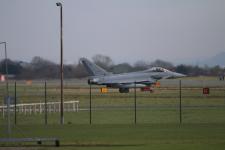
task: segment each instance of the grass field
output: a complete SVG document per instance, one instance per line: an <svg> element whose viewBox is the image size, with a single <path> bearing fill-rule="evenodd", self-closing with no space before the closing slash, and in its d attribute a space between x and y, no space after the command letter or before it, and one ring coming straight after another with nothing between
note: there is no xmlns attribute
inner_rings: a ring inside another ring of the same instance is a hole
<svg viewBox="0 0 225 150"><path fill-rule="evenodd" d="M56 149L62 149L62 150L66 149L70 150L71 149L81 150L92 149L107 149L111 150L118 149L138 149L173 150L181 150L179 149L186 150L191 149L206 150L210 149L223 150L225 147L225 124L181 124L183 125L175 124L142 124L136 125L124 124L108 125L104 124L104 125L50 125L46 126L40 125L28 125L18 126L13 135L13 137L24 137L23 135L18 133L18 127L20 131L25 131L26 137L59 137L62 146ZM55 149L52 143L44 143L44 146L40 147L34 146L37 144L31 143L24 143L19 145L25 147L26 145L25 149L36 149L40 150L51 149ZM7 149L9 144L5 142L0 149ZM18 149L18 144L12 143L10 146L13 146L13 149Z"/></svg>
<svg viewBox="0 0 225 150"><path fill-rule="evenodd" d="M90 119L89 104L89 86L81 81L65 81L64 97L65 101L74 100L79 100L80 104L80 112L65 112L65 125L59 125L60 113L48 113L48 125L44 125L44 114L33 114L31 115L17 114L17 125L12 125L13 130L11 137L56 137L60 138L62 147L57 149L138 149L169 149L173 150L180 149L186 150L193 149L225 149L225 81L219 81L215 78L208 78L202 77L200 78L188 78L182 81L182 124L180 124L179 95L179 85L177 80L166 80L161 82L161 87L155 88L153 93L137 91L137 125L134 124L134 94L133 90L127 94L122 94L111 88L108 93L100 93L99 88L94 86L92 90L92 125L89 124ZM19 81L17 84L17 96L20 103L44 102L44 82L34 81L31 85L27 85L25 81ZM50 80L47 84L47 101L60 101L59 82ZM42 150L49 149L54 149L51 143L46 143L41 147L37 147L35 143L20 143L19 145L23 147L22 149L38 149ZM7 118L0 117L0 138L7 137L6 128ZM20 149L16 143L0 143L0 149ZM3 99L5 91L5 85L0 83L0 98ZM202 95L202 87L210 87L210 95ZM14 83L10 81L10 96L14 97ZM14 112L11 115L11 123L14 124ZM7 146L16 146L11 148Z"/></svg>

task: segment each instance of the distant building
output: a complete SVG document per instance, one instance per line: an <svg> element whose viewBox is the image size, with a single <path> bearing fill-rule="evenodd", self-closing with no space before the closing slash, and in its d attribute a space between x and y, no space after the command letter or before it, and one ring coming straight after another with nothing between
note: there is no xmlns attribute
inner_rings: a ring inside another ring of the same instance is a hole
<svg viewBox="0 0 225 150"><path fill-rule="evenodd" d="M0 74L0 81L3 82L6 80L6 75ZM8 77L8 79L14 79L15 77L15 75L13 74L9 74Z"/></svg>
<svg viewBox="0 0 225 150"><path fill-rule="evenodd" d="M5 75L0 74L0 81L3 82L5 81Z"/></svg>

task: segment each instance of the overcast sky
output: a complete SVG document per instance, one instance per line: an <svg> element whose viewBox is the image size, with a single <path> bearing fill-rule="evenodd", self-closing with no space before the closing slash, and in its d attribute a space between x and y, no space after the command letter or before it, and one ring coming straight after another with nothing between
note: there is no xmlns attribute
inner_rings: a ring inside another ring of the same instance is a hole
<svg viewBox="0 0 225 150"><path fill-rule="evenodd" d="M66 0L61 2L63 3L64 31L64 59L65 63L72 63L77 62L80 57L85 57L90 58L96 54L101 54L110 56L116 63L123 62L128 62L132 63L139 60L152 61L156 59L161 59L174 62L179 62L196 61L213 56L220 52L225 51L225 0ZM60 27L59 8L54 4L58 1L52 0L0 0L0 41L8 41L8 53L10 59L17 60L29 61L35 56L39 56L59 63L60 51L60 42L59 35ZM0 49L4 49L3 45L0 45ZM3 55L1 52L1 60Z"/></svg>

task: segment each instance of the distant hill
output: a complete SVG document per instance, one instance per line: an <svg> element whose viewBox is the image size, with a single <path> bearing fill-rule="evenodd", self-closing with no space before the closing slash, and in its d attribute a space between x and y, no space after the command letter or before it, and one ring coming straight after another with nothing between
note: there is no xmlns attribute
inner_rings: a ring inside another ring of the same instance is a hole
<svg viewBox="0 0 225 150"><path fill-rule="evenodd" d="M200 67L201 66L207 65L211 67L214 66L219 65L221 67L225 67L225 52L220 52L222 53L219 53L216 55L204 60L200 62L199 63Z"/></svg>

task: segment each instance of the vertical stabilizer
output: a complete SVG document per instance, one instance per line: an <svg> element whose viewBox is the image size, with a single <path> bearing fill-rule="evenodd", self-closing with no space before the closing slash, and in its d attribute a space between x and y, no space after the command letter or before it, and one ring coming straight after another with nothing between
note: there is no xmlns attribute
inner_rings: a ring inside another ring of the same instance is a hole
<svg viewBox="0 0 225 150"><path fill-rule="evenodd" d="M81 58L80 60L89 73L93 76L100 76L107 75L110 73L106 71L100 67L95 64L91 62L87 59L85 58Z"/></svg>

